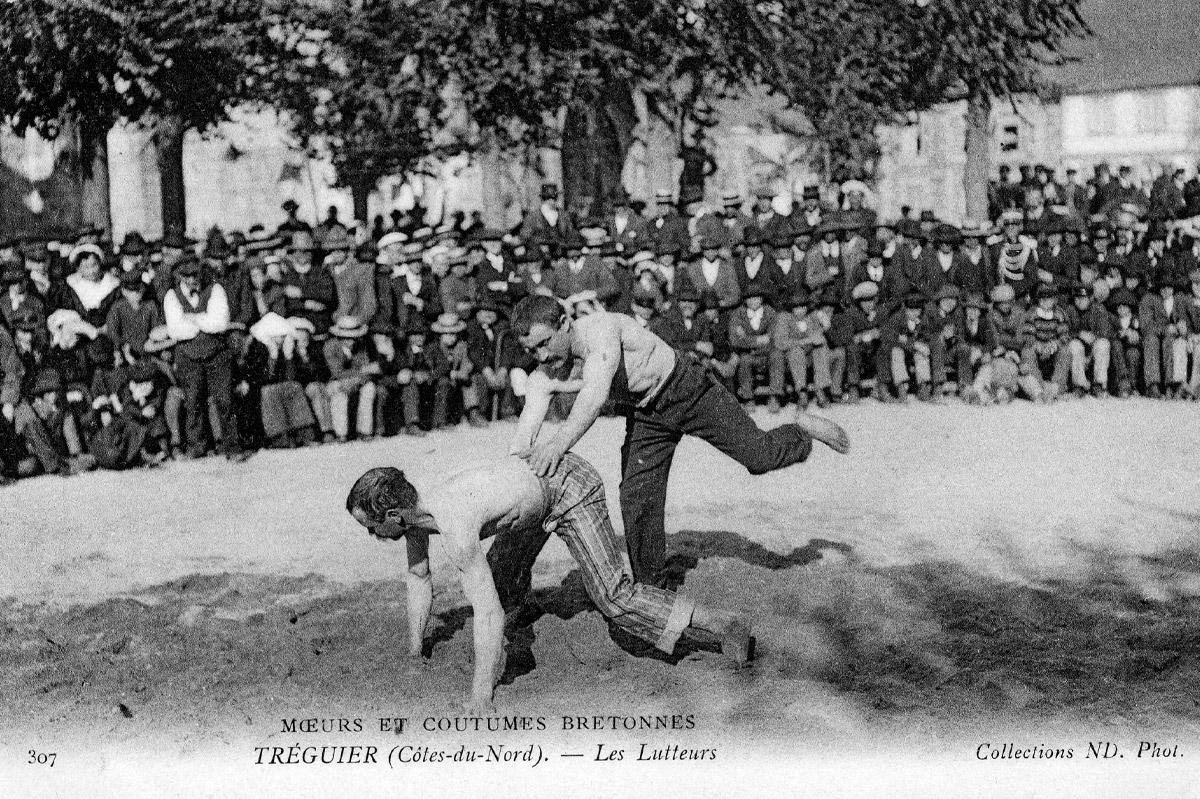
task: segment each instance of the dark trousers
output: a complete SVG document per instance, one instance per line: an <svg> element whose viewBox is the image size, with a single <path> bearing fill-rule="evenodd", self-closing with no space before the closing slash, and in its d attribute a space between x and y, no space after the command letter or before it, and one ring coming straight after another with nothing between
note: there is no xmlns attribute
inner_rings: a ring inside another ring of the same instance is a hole
<svg viewBox="0 0 1200 799"><path fill-rule="evenodd" d="M769 431L761 430L739 404L737 399L688 355L677 353L677 367L657 397L646 407L627 412L626 436L622 449L622 478L620 494L627 547L635 581L655 584L665 563L665 501L668 478L676 446L685 434L700 438L743 465L751 474L760 475L806 460L812 449L812 438L796 424L786 424Z"/></svg>
<svg viewBox="0 0 1200 799"><path fill-rule="evenodd" d="M650 406L626 413L626 438L621 450L623 475L620 492L627 548L636 583L656 584L665 563L665 502L667 482L674 452L684 433L701 438L746 467L753 474L762 474L804 461L811 452L812 438L797 425L787 424L766 432L757 427L731 392L690 355L677 353L677 365L670 379ZM487 556L502 607L508 612L518 607L530 589L532 566L550 534L539 528L528 530L503 530L498 534Z"/></svg>
<svg viewBox="0 0 1200 799"><path fill-rule="evenodd" d="M177 351L175 365L176 377L184 393L185 417L185 433L188 450L194 454L202 454L206 448L205 421L208 410L208 401L212 403L221 428L220 449L226 453L234 452L240 449L237 421L232 400L232 355L228 350L222 349L211 357L203 360L193 359Z"/></svg>

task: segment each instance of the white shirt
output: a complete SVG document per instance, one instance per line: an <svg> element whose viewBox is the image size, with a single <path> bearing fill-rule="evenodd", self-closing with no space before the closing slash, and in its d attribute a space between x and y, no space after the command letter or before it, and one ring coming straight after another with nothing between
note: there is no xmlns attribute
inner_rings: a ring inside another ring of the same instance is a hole
<svg viewBox="0 0 1200 799"><path fill-rule="evenodd" d="M183 291L179 286L166 294L163 305L165 323L170 336L177 341L191 340L201 333L220 334L228 329L230 318L227 297L222 287L215 283L211 288L209 299L205 311L198 313L187 313L176 294ZM198 294L189 298L193 303L198 301Z"/></svg>
<svg viewBox="0 0 1200 799"><path fill-rule="evenodd" d="M943 253L939 251L937 255L941 268L945 273L951 268L953 261L953 253Z"/></svg>
<svg viewBox="0 0 1200 799"><path fill-rule="evenodd" d="M543 203L540 209L541 214L546 222L552 227L556 227L559 216L559 212L557 208L551 205Z"/></svg>
<svg viewBox="0 0 1200 799"><path fill-rule="evenodd" d="M702 271L705 281L711 286L715 285L719 274L720 261L710 261L706 259L702 259L701 264Z"/></svg>
<svg viewBox="0 0 1200 799"><path fill-rule="evenodd" d="M763 255L761 252L753 257L747 257L744 261L744 266L747 276L752 279L756 276L761 267L763 260Z"/></svg>
<svg viewBox="0 0 1200 799"><path fill-rule="evenodd" d="M785 276L789 273L794 262L790 259L779 260L778 258L775 262Z"/></svg>
<svg viewBox="0 0 1200 799"><path fill-rule="evenodd" d="M1164 298L1163 303L1167 315L1169 316L1173 313L1174 303L1175 298L1173 294L1172 297Z"/></svg>
<svg viewBox="0 0 1200 799"><path fill-rule="evenodd" d="M837 258L840 253L840 247L838 242L821 242L822 253L825 258Z"/></svg>
<svg viewBox="0 0 1200 799"><path fill-rule="evenodd" d="M751 327L755 330L759 330L762 326L765 307L761 307L756 310L746 310Z"/></svg>

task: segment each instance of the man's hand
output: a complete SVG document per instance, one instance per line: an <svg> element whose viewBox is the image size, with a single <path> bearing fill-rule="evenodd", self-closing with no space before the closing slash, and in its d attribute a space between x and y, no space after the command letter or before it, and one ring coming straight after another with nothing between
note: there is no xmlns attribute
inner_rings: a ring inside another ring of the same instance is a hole
<svg viewBox="0 0 1200 799"><path fill-rule="evenodd" d="M316 311L321 311L325 309L325 304L316 300L309 299L304 301L304 306L307 310Z"/></svg>
<svg viewBox="0 0 1200 799"><path fill-rule="evenodd" d="M565 451L555 439L550 439L518 453L518 456L527 461L534 472L540 477L552 476L556 471Z"/></svg>
<svg viewBox="0 0 1200 799"><path fill-rule="evenodd" d="M284 292L287 297L291 299L300 299L303 295L303 291L299 286L291 285L284 286Z"/></svg>

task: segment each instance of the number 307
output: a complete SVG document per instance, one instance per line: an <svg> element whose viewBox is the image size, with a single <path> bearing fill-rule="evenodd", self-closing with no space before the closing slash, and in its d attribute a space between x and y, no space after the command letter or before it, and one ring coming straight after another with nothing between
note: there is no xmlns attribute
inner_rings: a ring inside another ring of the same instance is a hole
<svg viewBox="0 0 1200 799"><path fill-rule="evenodd" d="M52 768L55 765L56 753L52 753L38 752L30 749L28 753L29 757L28 764L47 765Z"/></svg>

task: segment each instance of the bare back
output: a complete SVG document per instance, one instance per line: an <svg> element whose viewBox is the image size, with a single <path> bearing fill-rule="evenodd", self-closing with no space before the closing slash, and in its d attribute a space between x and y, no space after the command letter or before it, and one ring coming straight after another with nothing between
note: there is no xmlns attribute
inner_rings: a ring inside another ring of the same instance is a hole
<svg viewBox="0 0 1200 799"><path fill-rule="evenodd" d="M619 339L627 389L635 405L644 406L658 394L674 370L677 356L673 348L662 339L637 323L633 318L623 314L597 311L574 321L571 332L571 352L576 357L584 361L591 352L602 347L615 334Z"/></svg>
<svg viewBox="0 0 1200 799"><path fill-rule="evenodd" d="M511 456L486 464L467 468L450 476L422 495L422 504L434 518L447 544L463 551L479 540L495 535L502 528L521 529L542 523L548 512L540 480L522 459Z"/></svg>

